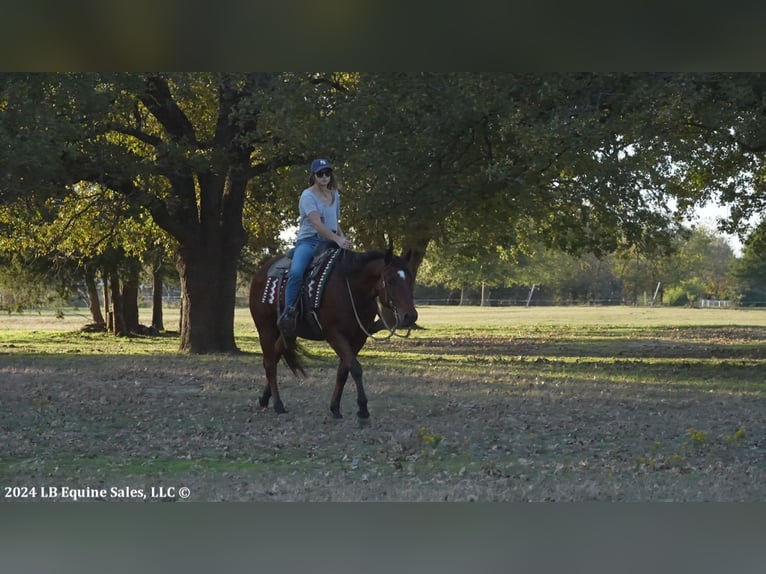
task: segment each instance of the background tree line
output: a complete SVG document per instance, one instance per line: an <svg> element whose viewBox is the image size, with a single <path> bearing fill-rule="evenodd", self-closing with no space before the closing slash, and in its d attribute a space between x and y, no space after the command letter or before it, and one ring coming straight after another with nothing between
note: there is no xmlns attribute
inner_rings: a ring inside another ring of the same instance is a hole
<svg viewBox="0 0 766 574"><path fill-rule="evenodd" d="M0 248L7 268L36 270L64 285L102 278L108 283L115 332L129 332L136 327L136 282L142 266L156 272L156 284L174 266L182 292L181 349L193 352L236 351L232 325L238 276L283 247L279 234L295 222L298 195L306 183L306 167L314 156L328 156L337 163L343 182L345 225L360 248L379 248L392 238L398 248L414 250L416 274L427 256L436 263L441 254L453 260L512 261L531 261L536 253L559 252L576 257L654 262L680 246L682 212L711 199L732 207L727 230L743 229L761 212L764 199L762 158L766 148L764 74L573 73L569 74L493 73L315 73L73 73L0 75Z"/></svg>
<svg viewBox="0 0 766 574"><path fill-rule="evenodd" d="M738 274L745 261L736 258L731 247L722 236L704 227L680 235L673 241L673 249L666 254L648 255L632 249L598 257L591 253L575 255L538 246L532 253L513 258L499 250L496 255L483 258L457 258L438 248L429 252L420 274L418 296L423 301L457 304L498 305L547 304L570 304L691 305L702 299L723 299L735 304L766 304L766 292L757 299L747 288L752 284Z"/></svg>

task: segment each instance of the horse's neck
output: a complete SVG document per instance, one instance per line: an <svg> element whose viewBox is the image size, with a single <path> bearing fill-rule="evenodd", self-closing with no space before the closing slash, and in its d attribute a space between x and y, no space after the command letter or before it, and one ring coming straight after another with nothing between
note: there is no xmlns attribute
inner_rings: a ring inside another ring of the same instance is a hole
<svg viewBox="0 0 766 574"><path fill-rule="evenodd" d="M379 282L383 271L384 265L383 257L372 257L362 264L359 268L349 275L348 279L351 286L360 291L373 291Z"/></svg>

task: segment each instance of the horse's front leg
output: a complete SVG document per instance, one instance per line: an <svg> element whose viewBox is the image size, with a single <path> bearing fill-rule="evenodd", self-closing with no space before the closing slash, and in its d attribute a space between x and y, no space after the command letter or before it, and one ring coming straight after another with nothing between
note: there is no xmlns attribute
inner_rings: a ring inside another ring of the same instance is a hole
<svg viewBox="0 0 766 574"><path fill-rule="evenodd" d="M357 415L359 419L369 419L369 412L367 406L368 402L363 384L363 370L356 357L352 357L349 365L342 358L337 370L336 383L331 402L330 409L334 418L339 419L343 417L340 411L340 404L342 395L349 373L351 374L355 382L357 391L357 403L359 408Z"/></svg>
<svg viewBox="0 0 766 574"><path fill-rule="evenodd" d="M352 376L355 382L357 391L357 403L359 409L357 413L360 422L366 424L369 420L368 402L363 383L363 369L357 358L359 353L366 341L366 335L358 334L351 344L352 358L352 364L350 370Z"/></svg>
<svg viewBox="0 0 766 574"><path fill-rule="evenodd" d="M357 402L359 410L358 410L357 415L360 420L365 420L369 419L368 402L364 388L362 379L363 371L362 366L354 355L350 370L351 375L355 382L357 390Z"/></svg>
<svg viewBox="0 0 766 574"><path fill-rule="evenodd" d="M342 415L340 411L340 404L343 391L349 372L349 368L341 358L337 371L336 378L336 382L330 404L330 408L332 415L335 419L341 419Z"/></svg>
<svg viewBox="0 0 766 574"><path fill-rule="evenodd" d="M267 372L267 379L261 395L259 398L259 405L263 408L267 408L271 397L271 384L269 380L269 376Z"/></svg>
<svg viewBox="0 0 766 574"><path fill-rule="evenodd" d="M369 418L368 403L363 384L363 370L356 357L358 350L357 345L352 346L345 338L339 337L327 340L338 355L340 359L336 377L336 383L330 405L330 409L334 418L342 418L340 410L340 402L349 372L355 381L357 392L357 403L359 408L357 415L360 420L365 420Z"/></svg>

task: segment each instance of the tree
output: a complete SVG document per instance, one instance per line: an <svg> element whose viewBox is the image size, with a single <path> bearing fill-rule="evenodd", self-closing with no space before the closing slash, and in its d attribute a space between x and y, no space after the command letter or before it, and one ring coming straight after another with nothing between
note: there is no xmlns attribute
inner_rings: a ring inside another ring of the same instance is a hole
<svg viewBox="0 0 766 574"><path fill-rule="evenodd" d="M743 245L742 257L735 262L731 270L732 279L735 283L734 289L737 293L740 304L745 305L764 305L766 301L766 225L761 224L746 240Z"/></svg>
<svg viewBox="0 0 766 574"><path fill-rule="evenodd" d="M714 201L730 207L730 217L721 222L721 230L746 234L760 219L766 206L766 121L766 73L689 73L663 75L662 79L670 104L666 108L668 113L661 119L667 127L655 136L662 144L674 167L669 190L678 200L681 210L689 210L702 203Z"/></svg>
<svg viewBox="0 0 766 574"><path fill-rule="evenodd" d="M423 285L441 285L450 289L459 289L461 293L460 304L466 304L467 300L466 293L470 288L480 288L481 294L480 304L484 306L489 304L490 289L505 285L509 274L509 263L496 251L485 250L481 252L467 253L453 247L434 244L430 248L427 256L423 263L420 281Z"/></svg>
<svg viewBox="0 0 766 574"><path fill-rule="evenodd" d="M352 162L356 167L355 187L364 191L356 198L355 220L366 221L365 242L381 242L386 234L402 238L402 246L413 250L419 263L432 241L448 244L453 236L472 229L478 250L483 243L510 249L542 239L547 245L574 253L593 252L601 255L632 244L648 252L666 246L678 228L667 208L665 185L670 166L662 148L645 144L658 126L649 120L663 107L664 85L640 74L443 74L403 73L399 74L360 74L351 116L358 139L353 147Z"/></svg>
<svg viewBox="0 0 766 574"><path fill-rule="evenodd" d="M233 332L234 303L238 257L247 237L242 217L247 191L258 191L249 183L284 167L307 164L308 137L329 107L336 86L312 76L281 74L219 74L72 74L3 76L2 141L15 143L3 147L1 156L10 168L2 185L4 199L18 197L17 189L51 197L64 197L78 182L91 182L113 191L149 213L156 224L178 242L178 268L183 292L180 348L197 353L236 350Z"/></svg>
<svg viewBox="0 0 766 574"><path fill-rule="evenodd" d="M0 206L0 222L14 230L0 241L0 251L8 254L23 253L29 265L45 263L49 281L62 272L70 283L84 281L94 326L107 328L119 336L139 332L138 299L139 272L151 246L162 241L162 234L145 212L132 206L126 199L107 188L92 184L87 185L75 184L65 198L50 197L40 205L26 206L21 201ZM96 280L99 271L104 281L104 315L101 311Z"/></svg>
<svg viewBox="0 0 766 574"><path fill-rule="evenodd" d="M673 240L671 251L663 255L648 256L631 249L615 254L616 274L624 283L627 299L638 303L643 295L653 294L659 283L669 298L677 300L683 304L700 297L726 298L730 291L729 270L734 260L734 253L724 238L705 228L699 228L691 230L686 230Z"/></svg>
<svg viewBox="0 0 766 574"><path fill-rule="evenodd" d="M380 246L395 237L400 248L414 251L415 272L430 245L448 246L455 237L478 253L487 248L520 249L537 241L572 254L593 253L597 256L632 248L647 255L667 248L680 227L666 200L678 196L682 208L721 188L722 197L737 202L738 215L750 213L761 205L763 137L760 76L615 73L538 74L432 73L280 74L74 74L0 75L0 158L6 170L0 178L0 201L34 209L51 199L63 200L83 181L117 193L135 210L143 210L178 244L178 266L183 294L181 348L195 352L234 351L233 315L237 268L249 232L255 235L245 254L253 259L277 248L279 225L295 216L297 185L305 185L305 164L318 153L330 155L344 168L344 217L359 246ZM256 220L242 221L246 209L252 209Z"/></svg>

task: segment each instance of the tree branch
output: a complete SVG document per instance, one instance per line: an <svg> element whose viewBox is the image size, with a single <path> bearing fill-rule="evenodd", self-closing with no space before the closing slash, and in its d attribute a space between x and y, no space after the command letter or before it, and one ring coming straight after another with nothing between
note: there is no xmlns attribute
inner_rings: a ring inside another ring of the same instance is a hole
<svg viewBox="0 0 766 574"><path fill-rule="evenodd" d="M111 131L133 137L147 144L157 147L162 144L162 139L156 136L153 136L138 129L114 125L107 128L107 131Z"/></svg>
<svg viewBox="0 0 766 574"><path fill-rule="evenodd" d="M326 84L330 86L336 90L343 92L348 92L348 89L340 83L327 77L319 76L314 77L310 78L309 82L314 85Z"/></svg>
<svg viewBox="0 0 766 574"><path fill-rule="evenodd" d="M143 94L139 94L139 98L156 119L162 124L173 140L178 141L185 140L199 147L200 143L198 142L194 128L191 122L173 99L169 86L165 78L158 75L152 75L147 80L147 89Z"/></svg>
<svg viewBox="0 0 766 574"><path fill-rule="evenodd" d="M130 203L144 208L150 213L158 226L167 232L181 243L187 243L195 239L195 235L189 227L193 222L183 224L171 215L165 202L155 195L145 191L136 186L131 180L114 178L108 174L104 174L96 181L125 196Z"/></svg>
<svg viewBox="0 0 766 574"><path fill-rule="evenodd" d="M276 157L268 161L250 166L246 173L246 177L249 179L271 172L279 168L308 163L309 160L303 155L294 154L296 155L285 155Z"/></svg>

